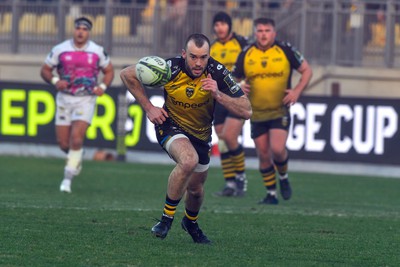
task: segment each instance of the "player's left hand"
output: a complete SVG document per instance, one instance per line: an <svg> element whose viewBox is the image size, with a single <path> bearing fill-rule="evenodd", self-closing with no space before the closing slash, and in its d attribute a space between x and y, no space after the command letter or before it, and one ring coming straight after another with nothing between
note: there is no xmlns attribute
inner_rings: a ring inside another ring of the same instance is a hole
<svg viewBox="0 0 400 267"><path fill-rule="evenodd" d="M294 104L298 101L300 95L297 90L293 89L286 89L285 92L286 94L284 98L283 99L283 104L287 106L290 106Z"/></svg>
<svg viewBox="0 0 400 267"><path fill-rule="evenodd" d="M93 93L98 96L102 96L104 94L104 90L98 86L95 86L93 90Z"/></svg>

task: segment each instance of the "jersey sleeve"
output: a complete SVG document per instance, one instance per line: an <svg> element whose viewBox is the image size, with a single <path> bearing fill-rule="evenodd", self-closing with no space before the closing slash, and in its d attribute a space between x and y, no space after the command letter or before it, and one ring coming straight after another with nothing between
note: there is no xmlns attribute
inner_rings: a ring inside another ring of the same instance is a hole
<svg viewBox="0 0 400 267"><path fill-rule="evenodd" d="M59 61L59 57L60 51L59 47L55 46L57 47L53 47L51 51L47 56L45 60L45 64L46 64L51 67L56 67L58 65Z"/></svg>
<svg viewBox="0 0 400 267"><path fill-rule="evenodd" d="M109 55L105 52L103 47L100 47L99 56L99 65L101 68L105 68L110 63L110 59Z"/></svg>
<svg viewBox="0 0 400 267"><path fill-rule="evenodd" d="M222 92L232 97L239 97L243 95L245 95L244 94L240 87L235 81L233 78L232 73L222 64L215 60L213 60L212 64L209 65L209 71L211 74L213 79L217 81L218 89Z"/></svg>
<svg viewBox="0 0 400 267"><path fill-rule="evenodd" d="M289 61L292 68L294 69L298 69L301 65L304 60L304 56L293 46L290 43L286 42L281 42L280 45L283 50L285 53Z"/></svg>
<svg viewBox="0 0 400 267"><path fill-rule="evenodd" d="M249 39L246 37L240 35L236 35L236 39L237 39L240 45L242 50L248 45Z"/></svg>
<svg viewBox="0 0 400 267"><path fill-rule="evenodd" d="M170 81L174 79L180 73L182 69L182 66L184 66L184 60L179 56L171 58L169 58L165 59L168 66L170 67L171 71L171 76Z"/></svg>
<svg viewBox="0 0 400 267"><path fill-rule="evenodd" d="M239 80L245 78L244 69L244 65L245 51L242 51L238 56L238 57L232 71L233 77L234 77Z"/></svg>

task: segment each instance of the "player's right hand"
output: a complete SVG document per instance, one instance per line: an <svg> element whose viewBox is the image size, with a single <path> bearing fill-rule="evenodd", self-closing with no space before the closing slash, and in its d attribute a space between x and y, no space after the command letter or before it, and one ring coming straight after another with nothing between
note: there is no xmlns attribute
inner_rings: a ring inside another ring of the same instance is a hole
<svg viewBox="0 0 400 267"><path fill-rule="evenodd" d="M150 121L154 124L159 125L166 121L167 118L169 117L167 112L162 108L153 106L147 112L147 116Z"/></svg>
<svg viewBox="0 0 400 267"><path fill-rule="evenodd" d="M59 91L62 91L68 88L69 84L69 82L65 80L60 80L55 84L55 88Z"/></svg>

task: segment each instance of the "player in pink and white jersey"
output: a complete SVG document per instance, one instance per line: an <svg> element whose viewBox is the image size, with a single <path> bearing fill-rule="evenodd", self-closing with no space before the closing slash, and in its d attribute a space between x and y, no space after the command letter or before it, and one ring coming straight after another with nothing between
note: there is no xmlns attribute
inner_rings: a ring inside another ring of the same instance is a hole
<svg viewBox="0 0 400 267"><path fill-rule="evenodd" d="M74 20L75 28L72 39L67 40L55 46L48 55L41 69L41 76L43 80L54 85L58 92L56 98L57 108L55 121L57 141L61 150L67 153L67 158L66 165L64 169L64 177L60 187L60 191L71 193L71 183L74 177L80 173L83 153L83 144L87 129L91 122L94 112L97 96L101 96L110 85L114 77L114 69L109 57L105 52L103 48L89 39L90 31L92 27L92 22L83 16ZM98 75L101 70L103 74L102 80L99 84ZM57 75L53 75L54 69L57 69Z"/></svg>

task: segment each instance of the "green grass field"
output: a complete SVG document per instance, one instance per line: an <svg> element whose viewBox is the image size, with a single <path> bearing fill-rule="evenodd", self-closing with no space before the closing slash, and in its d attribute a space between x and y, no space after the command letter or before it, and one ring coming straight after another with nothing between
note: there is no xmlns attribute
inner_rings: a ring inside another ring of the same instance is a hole
<svg viewBox="0 0 400 267"><path fill-rule="evenodd" d="M64 161L59 159L0 156L0 266L234 266L400 266L400 179L364 177L303 173L290 173L294 195L288 202L281 199L277 207L256 204L266 194L259 174L256 170L248 170L249 186L247 197L241 198L215 198L212 193L221 189L223 182L220 169L211 167L206 187L205 201L198 223L213 242L212 246L195 244L179 225L183 214L183 202L178 208L177 217L167 238L161 241L151 235L150 230L160 216L163 208L167 178L172 166L166 165L149 165L126 163L85 161L82 173L74 181L72 195L58 192Z"/></svg>

